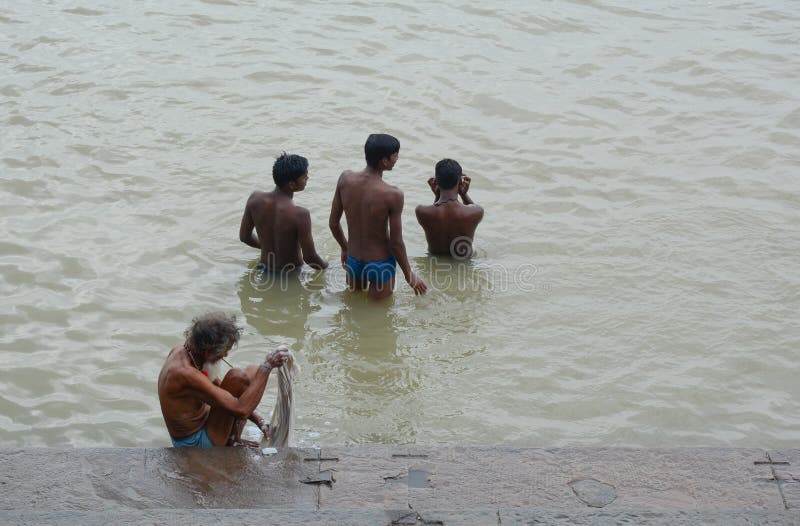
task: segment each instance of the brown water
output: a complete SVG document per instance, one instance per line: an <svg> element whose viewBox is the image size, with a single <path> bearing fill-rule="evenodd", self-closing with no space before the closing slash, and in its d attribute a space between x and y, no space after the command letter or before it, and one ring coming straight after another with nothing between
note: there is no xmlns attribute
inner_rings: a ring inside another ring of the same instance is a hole
<svg viewBox="0 0 800 526"><path fill-rule="evenodd" d="M491 2L269 2L210 0L202 2L93 2L90 8L64 1L8 4L0 9L0 201L3 211L0 244L0 349L5 363L0 378L0 445L168 446L156 396L156 378L164 358L194 315L214 308L239 314L246 333L230 360L239 365L257 361L279 343L291 347L303 369L295 391L298 446L345 444L680 445L786 446L800 441L800 227L800 149L800 14L794 1L717 2L527 1ZM343 169L363 167L363 140L378 130L401 139L400 163L386 178L405 191L404 234L413 265L434 290L417 299L402 282L393 303L378 308L345 291L343 269L307 273L284 288L267 287L248 271L258 255L236 238L244 201L254 188L269 189L271 160L284 149L311 160L310 187L295 200L310 209L319 251L335 262L339 251L326 226L335 179ZM477 234L475 261L456 264L428 259L412 207L431 200L426 183L438 158L457 158L473 179L473 198L488 210ZM262 408L274 404L274 384Z"/></svg>

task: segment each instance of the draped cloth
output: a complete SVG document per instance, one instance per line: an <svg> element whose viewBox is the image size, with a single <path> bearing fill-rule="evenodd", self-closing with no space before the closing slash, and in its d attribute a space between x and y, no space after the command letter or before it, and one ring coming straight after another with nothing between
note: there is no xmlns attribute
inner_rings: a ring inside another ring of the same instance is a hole
<svg viewBox="0 0 800 526"><path fill-rule="evenodd" d="M295 417L293 403L293 383L300 370L291 351L289 351L287 361L277 370L278 380L278 393L276 403L270 422L270 438L266 440L265 445L272 447L291 447L293 442L293 430Z"/></svg>

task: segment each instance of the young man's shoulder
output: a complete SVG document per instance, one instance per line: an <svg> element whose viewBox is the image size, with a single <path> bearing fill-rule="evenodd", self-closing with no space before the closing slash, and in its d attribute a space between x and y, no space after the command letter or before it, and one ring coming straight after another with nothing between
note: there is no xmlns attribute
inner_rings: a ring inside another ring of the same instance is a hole
<svg viewBox="0 0 800 526"><path fill-rule="evenodd" d="M481 218L484 214L484 208L481 206L477 204L470 204L472 205L467 205L467 208L471 211L469 212L477 216L481 216Z"/></svg>
<svg viewBox="0 0 800 526"><path fill-rule="evenodd" d="M418 218L426 218L436 211L436 207L433 205L425 205L421 204L416 206L415 211Z"/></svg>
<svg viewBox="0 0 800 526"><path fill-rule="evenodd" d="M298 220L305 220L310 219L310 212L307 208L291 203L291 212L294 218Z"/></svg>
<svg viewBox="0 0 800 526"><path fill-rule="evenodd" d="M339 185L345 184L351 182L359 173L352 170L344 170L340 175L338 181Z"/></svg>
<svg viewBox="0 0 800 526"><path fill-rule="evenodd" d="M268 199L269 193L267 192L257 190L252 192L248 198L247 203L248 206L257 204L263 202Z"/></svg>

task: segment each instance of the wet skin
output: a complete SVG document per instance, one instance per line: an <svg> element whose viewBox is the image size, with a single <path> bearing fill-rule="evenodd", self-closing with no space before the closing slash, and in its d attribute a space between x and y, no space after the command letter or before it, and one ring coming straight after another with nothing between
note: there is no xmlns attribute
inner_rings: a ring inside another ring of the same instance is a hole
<svg viewBox="0 0 800 526"><path fill-rule="evenodd" d="M339 178L332 204L329 225L334 237L340 245L342 266L346 268L346 255L365 261L382 261L394 255L406 281L416 294L424 294L428 287L411 270L402 236L402 215L404 196L401 190L383 181L383 172L392 170L398 159L398 153L382 159L377 167L368 166L362 171L344 171ZM394 279L379 285L351 279L348 274L348 283L352 290L368 290L368 298L379 299L391 296L394 286ZM346 217L348 232L346 237L340 223L342 214Z"/></svg>
<svg viewBox="0 0 800 526"><path fill-rule="evenodd" d="M431 255L452 256L462 259L472 256L472 242L477 227L484 215L484 209L473 202L468 194L471 180L468 176L463 175L456 186L450 189L440 189L434 178L429 178L428 183L435 196L434 205L419 205L416 209L416 216L425 233L428 246L428 251Z"/></svg>
<svg viewBox="0 0 800 526"><path fill-rule="evenodd" d="M308 210L293 203L293 194L305 189L309 176L305 174L296 180L269 192L253 192L247 202L241 222L239 237L242 242L260 250L261 254L260 262L272 271L290 271L299 269L304 261L312 267L319 269L327 268L328 263L316 253L312 236L310 214ZM257 235L253 235L254 228Z"/></svg>
<svg viewBox="0 0 800 526"><path fill-rule="evenodd" d="M244 369L232 368L221 382L213 382L201 372L200 368L207 361L215 362L227 356L233 343L222 354L212 357L208 353L188 351L184 344L177 345L169 353L158 379L158 394L166 426L172 438L181 438L196 432L205 426L209 438L215 446L235 445L241 441L240 434L246 419L251 419L266 433L264 420L254 412L262 398L271 367L281 367L287 354L277 350L267 356L264 363L265 367L252 365Z"/></svg>

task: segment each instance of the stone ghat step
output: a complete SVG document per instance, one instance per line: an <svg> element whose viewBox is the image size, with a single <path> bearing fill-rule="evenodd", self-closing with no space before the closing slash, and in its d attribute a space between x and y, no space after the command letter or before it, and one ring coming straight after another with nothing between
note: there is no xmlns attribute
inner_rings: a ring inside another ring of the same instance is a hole
<svg viewBox="0 0 800 526"><path fill-rule="evenodd" d="M183 524L195 526L216 526L220 524L234 524L242 526L260 526L274 524L285 526L327 525L368 526L433 526L482 525L516 526L531 525L574 526L635 525L654 526L749 526L756 525L797 526L800 522L800 511L771 512L746 510L732 511L700 511L656 512L648 510L584 511L545 510L525 508L458 511L369 510L341 510L319 511L289 510L135 510L96 512L64 511L58 512L24 511L0 511L0 524L7 526L29 526L33 524L45 526L108 526Z"/></svg>
<svg viewBox="0 0 800 526"><path fill-rule="evenodd" d="M287 448L267 457L258 450L220 448L202 449L47 449L0 449L0 510L9 521L14 520L12 512L61 512L100 513L142 513L146 510L257 510L276 512L346 512L358 516L357 511L384 513L388 510L498 510L511 513L516 509L562 510L565 514L593 512L620 513L624 510L648 510L655 513L752 511L765 518L800 511L800 448L777 451L758 449L694 448L661 449L583 448L436 447L369 446L314 449Z"/></svg>

